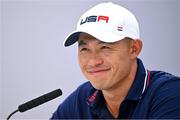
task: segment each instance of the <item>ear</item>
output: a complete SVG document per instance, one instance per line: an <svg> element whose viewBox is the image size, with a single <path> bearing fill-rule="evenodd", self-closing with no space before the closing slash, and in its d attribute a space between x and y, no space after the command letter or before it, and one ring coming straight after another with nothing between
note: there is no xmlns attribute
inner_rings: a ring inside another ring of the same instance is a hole
<svg viewBox="0 0 180 120"><path fill-rule="evenodd" d="M143 44L141 40L139 39L136 39L132 40L131 44L131 48L130 49L132 58L137 58L137 57L141 51Z"/></svg>

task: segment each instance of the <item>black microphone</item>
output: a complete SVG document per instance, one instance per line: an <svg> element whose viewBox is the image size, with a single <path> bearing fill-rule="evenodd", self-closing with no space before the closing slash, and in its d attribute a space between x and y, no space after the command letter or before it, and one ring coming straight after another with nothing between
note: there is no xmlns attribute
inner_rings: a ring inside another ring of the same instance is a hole
<svg viewBox="0 0 180 120"><path fill-rule="evenodd" d="M55 97L60 97L58 96L62 95L62 93L61 89L57 89L51 92L41 96L25 103L18 106L18 109L11 113L7 118L7 120L15 113L19 111L20 112L24 112L35 107L40 105L51 100L57 98Z"/></svg>

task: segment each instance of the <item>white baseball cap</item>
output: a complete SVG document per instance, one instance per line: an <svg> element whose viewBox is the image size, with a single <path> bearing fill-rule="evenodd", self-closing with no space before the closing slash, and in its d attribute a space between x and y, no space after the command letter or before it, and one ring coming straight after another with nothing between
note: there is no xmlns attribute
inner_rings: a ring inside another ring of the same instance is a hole
<svg viewBox="0 0 180 120"><path fill-rule="evenodd" d="M140 38L139 27L138 23L134 15L130 11L125 8L113 3L109 2L107 3L101 3L97 5L90 9L81 16L78 22L76 30L69 34L66 38L64 44L65 47L69 46L73 44L78 40L80 32L81 33L86 33L93 36L94 37L101 41L106 42L115 42L121 40L126 37L128 37L134 39Z"/></svg>

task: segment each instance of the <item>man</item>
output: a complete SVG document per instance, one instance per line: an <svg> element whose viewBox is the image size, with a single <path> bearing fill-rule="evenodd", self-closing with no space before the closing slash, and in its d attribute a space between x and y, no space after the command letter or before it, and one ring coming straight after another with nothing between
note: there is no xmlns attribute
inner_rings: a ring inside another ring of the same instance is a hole
<svg viewBox="0 0 180 120"><path fill-rule="evenodd" d="M111 3L102 3L92 8L82 15L78 23L76 31L72 32L67 38L65 42L65 46L69 46L77 42L78 42L78 54L80 67L84 75L89 81L80 86L60 105L53 115L52 119L70 118L70 119L74 118L78 119L83 118L91 119L106 118L110 119L115 118L123 118L127 119L138 118L180 118L180 78L164 72L158 71L150 71L144 68L142 61L138 57L139 54L142 48L142 42L139 36L139 25L134 15L128 10L118 5Z"/></svg>

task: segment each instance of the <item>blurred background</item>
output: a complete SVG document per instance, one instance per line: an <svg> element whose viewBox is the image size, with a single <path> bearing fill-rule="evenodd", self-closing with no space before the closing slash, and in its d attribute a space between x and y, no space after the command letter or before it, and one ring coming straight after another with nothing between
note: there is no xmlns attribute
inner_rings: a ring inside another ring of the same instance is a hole
<svg viewBox="0 0 180 120"><path fill-rule="evenodd" d="M73 91L81 84L87 80L82 75L78 64L77 55L77 44L74 45L67 48L63 47L63 41L68 34L75 29L78 19L84 12L98 3L111 1L127 8L135 14L139 22L140 26L141 37L144 44L141 55L139 57L143 60L146 67L151 70L162 70L180 76L180 21L180 0L1 0L0 5L0 83L0 119L4 119L21 104L46 93L58 88L61 88L63 92L62 96L54 100L26 112L16 114L11 118L18 119L49 119L60 103Z"/></svg>

